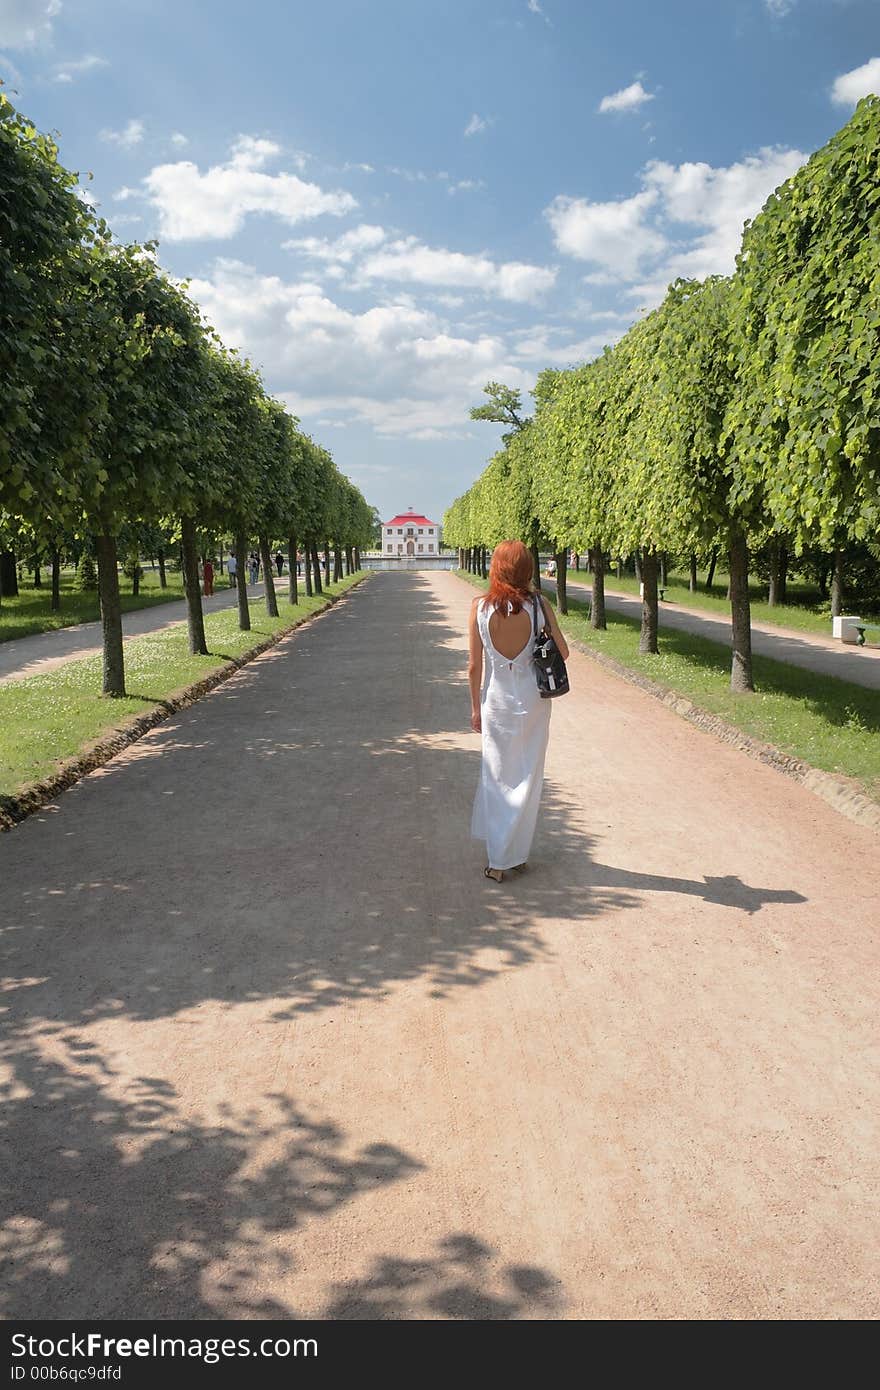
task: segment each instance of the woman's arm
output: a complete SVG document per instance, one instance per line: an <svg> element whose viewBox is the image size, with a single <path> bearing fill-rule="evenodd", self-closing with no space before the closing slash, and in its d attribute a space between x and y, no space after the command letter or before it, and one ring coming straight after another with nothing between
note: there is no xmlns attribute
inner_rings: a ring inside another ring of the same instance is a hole
<svg viewBox="0 0 880 1390"><path fill-rule="evenodd" d="M469 644L468 677L471 701L471 728L477 732L481 732L480 700L483 666L483 649L477 622L477 604L481 601L477 597L472 604L469 623Z"/></svg>
<svg viewBox="0 0 880 1390"><path fill-rule="evenodd" d="M540 601L546 620L563 660L567 660L569 655L569 648L559 626L555 610L544 599L540 594Z"/></svg>

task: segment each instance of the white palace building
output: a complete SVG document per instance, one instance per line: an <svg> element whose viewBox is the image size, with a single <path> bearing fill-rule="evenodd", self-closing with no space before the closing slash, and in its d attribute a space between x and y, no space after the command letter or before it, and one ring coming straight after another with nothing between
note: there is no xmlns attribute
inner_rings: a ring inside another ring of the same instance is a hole
<svg viewBox="0 0 880 1390"><path fill-rule="evenodd" d="M440 526L426 517L416 513L410 508L407 512L396 516L382 524L382 556L397 556L438 555L440 548Z"/></svg>

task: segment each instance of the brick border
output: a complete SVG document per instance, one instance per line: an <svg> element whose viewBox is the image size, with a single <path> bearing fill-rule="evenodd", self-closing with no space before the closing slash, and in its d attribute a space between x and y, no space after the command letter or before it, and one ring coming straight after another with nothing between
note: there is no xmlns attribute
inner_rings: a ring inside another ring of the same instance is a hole
<svg viewBox="0 0 880 1390"><path fill-rule="evenodd" d="M72 758L67 760L49 777L28 785L14 796L0 795L0 832L9 831L92 771L106 763L149 731L177 712L195 703L246 665L310 621L321 617L374 573L367 570L339 595L326 595L322 608L300 617L288 626L219 667L201 680L173 693L158 703L154 709L133 717Z"/></svg>

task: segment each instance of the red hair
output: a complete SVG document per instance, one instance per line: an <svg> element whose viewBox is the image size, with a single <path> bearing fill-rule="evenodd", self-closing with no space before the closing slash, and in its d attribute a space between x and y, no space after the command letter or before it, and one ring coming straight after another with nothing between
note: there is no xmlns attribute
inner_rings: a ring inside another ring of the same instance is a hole
<svg viewBox="0 0 880 1390"><path fill-rule="evenodd" d="M489 575L489 585L486 602L500 606L502 614L507 612L516 613L521 612L525 601L531 593L534 573L534 564L531 551L520 541L513 540L500 543L493 550Z"/></svg>

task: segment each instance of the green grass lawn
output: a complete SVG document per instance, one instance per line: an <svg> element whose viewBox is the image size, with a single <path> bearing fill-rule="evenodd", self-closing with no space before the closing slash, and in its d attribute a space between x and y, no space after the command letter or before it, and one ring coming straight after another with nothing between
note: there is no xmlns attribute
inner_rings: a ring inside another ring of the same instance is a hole
<svg viewBox="0 0 880 1390"><path fill-rule="evenodd" d="M771 607L766 601L766 585L750 584L751 610L754 621L831 637L830 603L820 599L817 590L806 584L788 584L788 603ZM728 619L730 615L730 604L726 597L727 575L716 571L716 581L710 594L701 587L695 592L688 590L688 576L671 572L665 589L665 602L707 611L711 615ZM606 574L606 588L638 596L639 582L630 574L619 579L614 571ZM568 570L569 582L592 586L592 576L584 571Z"/></svg>
<svg viewBox="0 0 880 1390"><path fill-rule="evenodd" d="M797 757L815 767L855 779L867 795L880 802L880 702L875 691L756 655L753 660L756 694L736 695L729 690L730 651L727 646L690 634L660 629L658 656L643 655L638 652L639 622L610 612L607 631L595 631L590 627L587 606L569 599L570 613L559 621L569 636L611 657L727 721L745 733ZM469 575L461 576L482 587L485 583Z"/></svg>
<svg viewBox="0 0 880 1390"><path fill-rule="evenodd" d="M81 593L76 585L76 574L71 568L61 573L61 609L55 613L50 610L51 592L50 576L44 572L42 588L35 589L31 580L21 585L19 595L15 597L4 596L0 602L0 642L91 621L96 621L101 617L97 592ZM145 569L140 581L140 594L135 597L131 591L131 580L120 574L122 612L128 612L184 597L182 573L167 570L168 587L160 589L158 571ZM229 586L226 577L218 575L215 569L215 591Z"/></svg>
<svg viewBox="0 0 880 1390"><path fill-rule="evenodd" d="M323 598L306 596L300 590L300 602L293 606L279 593L279 619L268 618L262 598L250 602L252 629L248 633L239 631L237 607L206 614L204 623L211 655L199 656L189 653L186 623L134 638L125 643L127 698L109 700L101 696L101 656L67 662L47 673L0 684L0 796L16 794L29 784L47 777L63 762L136 716L151 709L185 687L192 684L323 606ZM328 587L328 594L337 595L365 576L360 573Z"/></svg>

